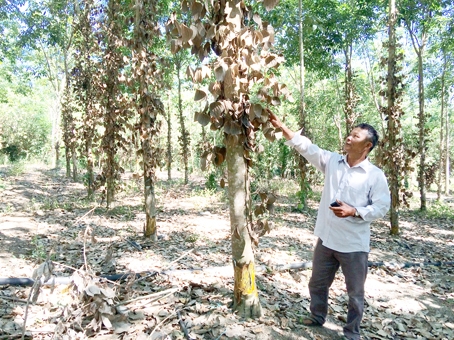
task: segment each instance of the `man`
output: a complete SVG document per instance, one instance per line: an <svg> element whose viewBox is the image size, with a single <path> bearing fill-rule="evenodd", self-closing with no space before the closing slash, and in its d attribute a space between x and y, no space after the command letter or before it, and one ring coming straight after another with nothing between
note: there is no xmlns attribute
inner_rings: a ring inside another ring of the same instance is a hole
<svg viewBox="0 0 454 340"><path fill-rule="evenodd" d="M367 124L361 124L355 127L346 139L344 147L345 156L324 150L315 145L299 131L295 133L284 125L275 115L271 113L270 122L277 128L281 128L284 136L287 140L286 144L294 148L319 170L325 174L324 187L319 207L314 234L319 237L314 250L312 274L309 284L311 315L302 321L307 326L322 326L326 319L328 308L328 292L340 265L344 275L349 298L347 320L343 330L346 338L352 340L360 340L360 324L364 309L364 288L368 267L368 254L370 250L370 222L386 215L390 205L390 196L386 177L381 170L369 162L367 156L378 143L378 135L375 129Z"/></svg>

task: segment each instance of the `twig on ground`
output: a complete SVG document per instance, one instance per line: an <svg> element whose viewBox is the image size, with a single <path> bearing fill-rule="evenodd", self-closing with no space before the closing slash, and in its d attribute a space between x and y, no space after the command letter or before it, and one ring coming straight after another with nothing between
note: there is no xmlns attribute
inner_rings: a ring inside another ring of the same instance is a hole
<svg viewBox="0 0 454 340"><path fill-rule="evenodd" d="M31 297L33 293L41 284L41 277L38 277L35 281L31 289L27 299L25 311L24 316L23 327L22 329L21 340L24 340L25 336L26 328L26 323L28 315L28 311L30 303Z"/></svg>
<svg viewBox="0 0 454 340"><path fill-rule="evenodd" d="M3 299L12 301L22 303L27 303L27 300L20 299L12 297L8 297L0 295L0 299Z"/></svg>
<svg viewBox="0 0 454 340"><path fill-rule="evenodd" d="M158 292L144 296L140 296L136 298L121 302L115 305L115 307L116 307L140 300L158 296L160 297L151 301L151 302L158 301L156 300L162 299L178 291L180 289L178 288L173 288L167 290ZM159 296L163 294L167 294L163 296Z"/></svg>
<svg viewBox="0 0 454 340"><path fill-rule="evenodd" d="M13 339L22 337L22 334L20 333L16 333L18 334L14 334L4 335L0 336L0 340L7 339Z"/></svg>
<svg viewBox="0 0 454 340"><path fill-rule="evenodd" d="M176 312L173 312L171 313L158 324L155 327L151 333L149 337L151 340L152 338L152 337L155 331L166 321L172 317L174 317L176 314Z"/></svg>
<svg viewBox="0 0 454 340"><path fill-rule="evenodd" d="M194 248L192 248L192 249L186 252L179 257L175 260L171 262L162 268L164 271L167 267L168 268L173 264L180 260L182 258L186 256L190 253L194 251Z"/></svg>
<svg viewBox="0 0 454 340"><path fill-rule="evenodd" d="M179 323L180 326L183 331L184 335L187 340L192 340L192 338L189 334L188 330L185 325L182 319L181 314L179 310L177 310L177 314Z"/></svg>
<svg viewBox="0 0 454 340"><path fill-rule="evenodd" d="M99 205L97 205L94 207L86 213L81 217L77 219L74 223L75 224L77 224L79 222L89 214L96 209Z"/></svg>

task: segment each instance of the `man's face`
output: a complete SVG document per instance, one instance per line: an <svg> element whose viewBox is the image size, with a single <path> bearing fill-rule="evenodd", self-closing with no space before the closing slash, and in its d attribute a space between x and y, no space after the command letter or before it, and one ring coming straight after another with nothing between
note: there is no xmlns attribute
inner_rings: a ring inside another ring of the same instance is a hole
<svg viewBox="0 0 454 340"><path fill-rule="evenodd" d="M372 145L372 144L368 139L368 131L360 128L354 128L346 139L344 146L344 151L348 154L353 154L361 155L364 151L368 152Z"/></svg>

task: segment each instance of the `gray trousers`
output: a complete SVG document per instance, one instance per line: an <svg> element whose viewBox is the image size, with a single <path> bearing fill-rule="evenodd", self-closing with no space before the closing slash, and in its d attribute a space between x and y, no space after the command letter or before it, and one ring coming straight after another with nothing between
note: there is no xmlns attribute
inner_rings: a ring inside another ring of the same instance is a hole
<svg viewBox="0 0 454 340"><path fill-rule="evenodd" d="M368 269L368 253L362 252L343 253L335 251L323 246L322 241L318 239L313 256L313 262L312 275L309 284L309 290L311 298L310 307L311 313L311 317L321 324L325 322L328 309L328 297L329 289L334 279L340 265L345 279L347 291L349 298L348 307L347 322L344 328L344 333L347 338L355 340L360 339L360 325L364 310L364 287Z"/></svg>

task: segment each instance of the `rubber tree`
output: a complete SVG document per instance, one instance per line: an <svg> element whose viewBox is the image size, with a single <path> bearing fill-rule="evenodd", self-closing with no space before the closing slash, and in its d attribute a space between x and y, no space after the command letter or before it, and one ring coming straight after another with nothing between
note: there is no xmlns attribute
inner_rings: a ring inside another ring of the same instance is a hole
<svg viewBox="0 0 454 340"><path fill-rule="evenodd" d="M300 63L299 67L300 75L300 99L299 103L300 105L299 109L300 119L300 127L308 134L307 114L305 108L306 105L305 100L305 64L304 41L304 36L303 23L305 15L303 11L303 0L298 0L299 26L299 47L300 57L299 55ZM299 166L300 174L300 202L302 206L306 211L307 207L307 201L309 194L310 189L309 185L308 176L308 164L307 160L303 157L298 157Z"/></svg>
<svg viewBox="0 0 454 340"><path fill-rule="evenodd" d="M12 60L21 60L23 56L19 56L20 51L40 51L35 55L34 62L39 61L34 65L33 75L44 75L48 80L55 94L55 101L52 113L52 146L55 151L54 162L55 167L59 166L59 149L62 135L61 124L69 123L67 128L71 129L72 124L68 118L62 120L62 104L67 80L69 59L72 43L72 19L74 15L72 2L67 0L32 1L27 2L14 0L0 2L0 20L4 15L19 25L15 28L9 27L7 31L12 30L17 36L12 46L8 46L6 56ZM67 176L70 177L70 170L71 154L74 150L74 145L65 145L67 165ZM1 22L0 24L0 34L3 30ZM0 46L3 50L6 40ZM63 141L71 141L71 138L67 138ZM65 124L62 129L66 129Z"/></svg>
<svg viewBox="0 0 454 340"><path fill-rule="evenodd" d="M233 268L234 276L233 309L242 316L255 318L261 316L261 310L255 278L255 269L253 247L258 241L258 237L266 232L270 226L268 222L260 219L254 223L250 186L251 155L256 149L255 137L256 131L261 130L268 139L275 140L275 130L269 122L269 112L272 107L280 104L281 97L289 94L286 86L278 83L273 70L283 62L283 57L273 53L270 48L274 40L274 29L241 0L229 0L210 4L191 0L183 2L182 7L192 18L192 22L187 25L178 21L173 15L167 23L166 28L173 54L184 48L190 48L192 53L203 63L195 69L188 68L187 72L196 84L208 80L207 88L197 88L194 100L201 103L201 109L195 115L195 119L203 126L210 125L210 129L223 131L225 145L213 147L213 162L220 165L225 159L227 163L228 175L228 188ZM265 202L268 206L272 204L272 197L264 195ZM267 1L265 4L268 10L272 9L276 1L271 4ZM257 92L253 92L253 87L257 85Z"/></svg>
<svg viewBox="0 0 454 340"><path fill-rule="evenodd" d="M436 18L436 24L439 28L434 31L436 32L432 37L432 43L428 51L429 55L438 56L434 69L437 73L435 78L430 85L429 92L430 99L435 98L440 100L440 114L439 119L440 123L439 144L439 158L437 182L437 199L441 200L443 189L445 194L449 196L449 114L449 89L453 83L452 70L453 72L454 42L453 34L454 26L454 19L446 20L446 14L442 14L439 18Z"/></svg>
<svg viewBox="0 0 454 340"><path fill-rule="evenodd" d="M377 13L380 13L380 1L364 1L348 0L344 1L332 0L327 0L308 3L306 9L315 15L316 24L319 28L314 30L309 37L309 43L317 39L324 42L323 46L314 45L320 49L328 50L332 53L342 53L344 74L342 94L344 103L343 108L345 128L344 132L348 135L361 113L356 110L359 99L356 88L355 79L355 73L353 59L355 44L361 41L368 39L374 35L377 29L375 23L380 19Z"/></svg>
<svg viewBox="0 0 454 340"><path fill-rule="evenodd" d="M123 5L120 0L109 0L107 4L106 13L106 17L103 28L105 37L101 68L99 69L102 79L102 85L104 89L101 96L101 103L103 110L103 122L104 134L102 138L102 154L103 158L102 181L105 182L105 189L103 195L106 201L107 208L110 208L114 200L116 191L119 189L121 175L124 171L120 164L118 153L127 144L124 135L125 130L128 118L127 105L127 100L123 94L121 87L125 83L126 79L122 71L124 64L124 54L121 48L126 45L125 39L123 17L122 13Z"/></svg>
<svg viewBox="0 0 454 340"><path fill-rule="evenodd" d="M161 87L161 73L158 66L160 62L159 58L153 51L153 44L159 33L156 16L158 1L135 0L132 4L134 13L134 33L130 42L131 54L131 68L132 72L130 82L135 97L136 111L139 116L139 126L141 138L141 148L139 152L143 158L144 195L146 219L144 227L144 236L149 238L153 241L157 241L156 208L156 200L155 189L158 154L154 145L160 126L157 121L157 115L164 112L164 107L157 93Z"/></svg>
<svg viewBox="0 0 454 340"><path fill-rule="evenodd" d="M427 42L435 20L436 14L441 8L441 3L437 1L410 0L401 2L398 7L403 21L411 40L417 58L418 78L418 151L420 157L418 175L418 184L420 195L420 210L423 211L427 210L426 203L426 151L427 145L426 136L428 132L426 125L427 119L425 109L424 61L426 52Z"/></svg>
<svg viewBox="0 0 454 340"><path fill-rule="evenodd" d="M77 130L76 135L79 141L79 153L86 161L86 173L84 176L88 199L93 200L95 191L95 176L94 163L95 151L99 146L99 136L97 132L97 126L99 126L102 112L99 108L98 101L101 95L100 91L102 87L101 79L97 70L99 66L95 60L100 59L100 49L98 43L98 33L94 30L96 18L97 9L92 0L87 0L77 4L74 28L74 56L75 64L71 73L72 91L73 89L75 99L79 106L81 111L80 123Z"/></svg>
<svg viewBox="0 0 454 340"><path fill-rule="evenodd" d="M401 205L400 193L403 186L405 155L403 147L403 143L400 120L403 113L402 106L402 98L404 86L403 82L402 69L403 53L397 41L396 35L397 11L395 0L389 0L388 23L388 42L383 45L387 46L388 55L382 59L381 66L388 71L384 81L385 89L384 94L387 104L382 110L387 120L387 127L383 144L385 146L383 151L384 155L383 159L388 177L391 197L390 218L391 227L390 232L393 236L399 234L399 209Z"/></svg>
<svg viewBox="0 0 454 340"><path fill-rule="evenodd" d="M182 77L183 55L181 50L180 52L176 54L174 58L176 70L178 86L178 114L180 135L179 138L179 142L181 150L181 156L183 161L184 173L184 183L188 185L189 178L189 174L190 140L190 136L185 123L182 100L182 84L183 80Z"/></svg>

